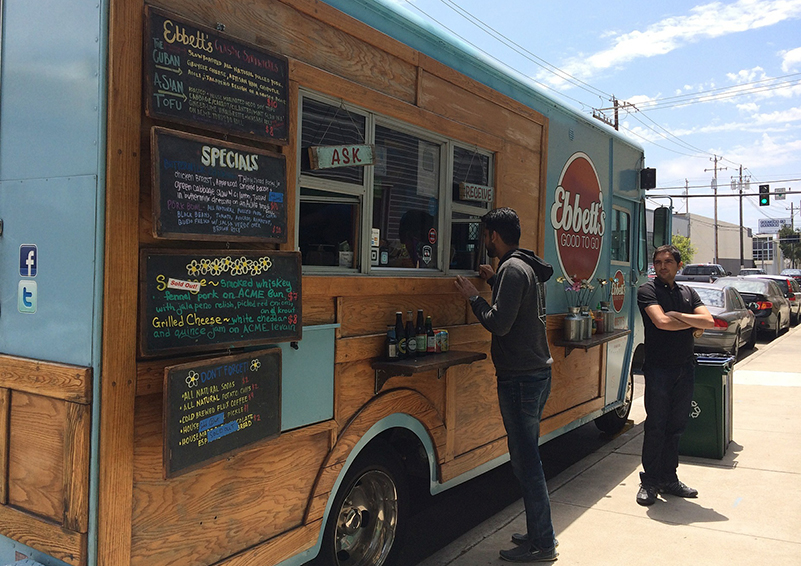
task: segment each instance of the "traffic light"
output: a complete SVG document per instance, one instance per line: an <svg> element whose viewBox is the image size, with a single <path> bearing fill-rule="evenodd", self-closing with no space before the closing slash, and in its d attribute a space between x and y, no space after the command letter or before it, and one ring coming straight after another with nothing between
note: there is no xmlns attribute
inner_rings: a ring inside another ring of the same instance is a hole
<svg viewBox="0 0 801 566"><path fill-rule="evenodd" d="M770 206L770 189L769 185L759 185L759 206Z"/></svg>

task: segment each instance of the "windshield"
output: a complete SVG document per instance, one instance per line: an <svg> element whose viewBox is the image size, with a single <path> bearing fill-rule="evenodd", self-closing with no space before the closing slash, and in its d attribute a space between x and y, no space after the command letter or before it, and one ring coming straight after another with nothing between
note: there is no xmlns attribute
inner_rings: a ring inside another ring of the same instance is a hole
<svg viewBox="0 0 801 566"><path fill-rule="evenodd" d="M723 308L724 306L723 290L719 289L703 288L693 287L698 294L705 306Z"/></svg>
<svg viewBox="0 0 801 566"><path fill-rule="evenodd" d="M752 293L767 294L768 288L768 283L763 281L753 280L755 281L743 280L741 281L727 281L726 283L741 292Z"/></svg>

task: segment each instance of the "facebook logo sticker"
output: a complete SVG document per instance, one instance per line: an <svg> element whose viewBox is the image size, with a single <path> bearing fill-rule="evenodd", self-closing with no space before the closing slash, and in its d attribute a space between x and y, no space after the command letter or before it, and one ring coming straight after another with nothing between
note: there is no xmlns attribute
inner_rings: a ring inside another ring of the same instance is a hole
<svg viewBox="0 0 801 566"><path fill-rule="evenodd" d="M34 277L37 275L38 259L38 253L37 246L32 244L24 244L20 246L20 276L25 277Z"/></svg>

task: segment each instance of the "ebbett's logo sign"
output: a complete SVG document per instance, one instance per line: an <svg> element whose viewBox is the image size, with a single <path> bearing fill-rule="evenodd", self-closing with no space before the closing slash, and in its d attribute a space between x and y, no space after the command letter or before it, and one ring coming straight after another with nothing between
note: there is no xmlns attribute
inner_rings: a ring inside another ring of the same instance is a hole
<svg viewBox="0 0 801 566"><path fill-rule="evenodd" d="M614 275L611 285L611 293L612 305L616 313L622 310L625 298L625 285L624 276L620 269Z"/></svg>
<svg viewBox="0 0 801 566"><path fill-rule="evenodd" d="M597 173L588 155L582 152L577 152L570 157L563 169L555 194L555 200L550 212L550 220L555 233L557 255L564 274L571 282L575 279L592 281L600 259L602 239L605 229L605 213L602 200L603 198Z"/></svg>

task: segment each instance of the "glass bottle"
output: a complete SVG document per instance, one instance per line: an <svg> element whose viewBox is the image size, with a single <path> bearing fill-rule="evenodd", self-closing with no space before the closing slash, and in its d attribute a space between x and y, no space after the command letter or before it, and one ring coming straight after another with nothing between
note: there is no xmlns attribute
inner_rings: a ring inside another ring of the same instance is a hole
<svg viewBox="0 0 801 566"><path fill-rule="evenodd" d="M417 356L416 346L417 346L415 330L413 320L413 314L411 310L407 310L407 318L405 334L407 357L412 358Z"/></svg>
<svg viewBox="0 0 801 566"><path fill-rule="evenodd" d="M432 353L436 353L436 334L433 329L432 319L431 316L427 316L425 321L426 341L426 352L430 354Z"/></svg>
<svg viewBox="0 0 801 566"><path fill-rule="evenodd" d="M402 359L407 357L406 339L405 334L402 316L402 312L396 312L395 331L396 337L398 344L398 358Z"/></svg>
<svg viewBox="0 0 801 566"><path fill-rule="evenodd" d="M398 360L398 341L396 335L395 329L393 325L388 325L387 329L386 350L387 360Z"/></svg>
<svg viewBox="0 0 801 566"><path fill-rule="evenodd" d="M427 340L426 329L424 323L423 310L419 308L417 312L416 333L416 351L418 356L425 355L427 348Z"/></svg>

